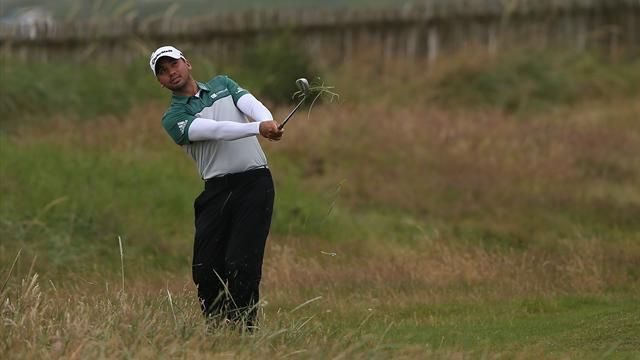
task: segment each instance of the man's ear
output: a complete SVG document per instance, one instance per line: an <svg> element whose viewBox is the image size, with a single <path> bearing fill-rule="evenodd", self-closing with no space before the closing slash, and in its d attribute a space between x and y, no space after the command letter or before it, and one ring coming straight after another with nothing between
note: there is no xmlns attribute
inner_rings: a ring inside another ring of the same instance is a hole
<svg viewBox="0 0 640 360"><path fill-rule="evenodd" d="M190 63L187 59L183 59L185 63L186 64L188 69L190 70L192 69L192 65Z"/></svg>

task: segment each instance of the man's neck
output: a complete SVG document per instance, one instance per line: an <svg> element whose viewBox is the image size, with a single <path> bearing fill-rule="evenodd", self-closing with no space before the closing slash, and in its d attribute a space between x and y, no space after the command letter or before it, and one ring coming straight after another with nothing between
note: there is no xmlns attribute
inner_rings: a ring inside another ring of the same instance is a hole
<svg viewBox="0 0 640 360"><path fill-rule="evenodd" d="M173 92L175 95L182 96L193 96L197 94L198 90L198 86L196 81L192 78L189 79L191 80L187 82L184 87L177 90Z"/></svg>

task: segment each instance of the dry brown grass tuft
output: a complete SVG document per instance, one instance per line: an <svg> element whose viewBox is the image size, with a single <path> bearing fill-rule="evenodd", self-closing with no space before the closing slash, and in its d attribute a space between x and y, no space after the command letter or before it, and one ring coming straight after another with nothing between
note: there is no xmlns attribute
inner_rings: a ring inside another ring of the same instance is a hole
<svg viewBox="0 0 640 360"><path fill-rule="evenodd" d="M291 125L282 144L268 147L275 155L293 153L308 161L302 165L311 168L321 166L322 171L307 171L318 178L323 175L330 180L349 179L344 191L354 203L376 202L419 211L434 211L434 204L424 199L448 192L462 199L447 204L450 212L473 210L492 202L523 201L517 196L524 193L532 202L539 194L561 198L563 194L577 186L589 195L601 180L624 182L636 176L639 169L636 154L640 152L640 129L635 122L640 107L637 102L629 101L608 105L588 105L523 119L492 111L474 112L446 109L433 109L417 104L410 108L390 108L384 104L356 105L345 99L343 104L316 109L309 119L297 119L300 123ZM638 193L630 190L630 195L637 199ZM303 137L306 141L286 141Z"/></svg>
<svg viewBox="0 0 640 360"><path fill-rule="evenodd" d="M51 141L70 147L78 147L103 151L111 149L113 151L140 151L151 152L151 150L170 145L172 142L162 128L161 119L165 109L163 104L148 104L133 109L130 113L124 116L105 115L94 119L79 120L58 116L25 126L17 127L15 136L26 142Z"/></svg>
<svg viewBox="0 0 640 360"><path fill-rule="evenodd" d="M562 251L497 249L489 250L474 246L450 245L440 239L410 248L379 245L364 245L368 248L355 257L350 250L342 246L336 246L331 250L338 255L332 256L319 251L303 256L296 250L295 245L275 245L269 248L266 258L264 277L264 287L266 292L280 301L301 301L310 294L322 295L328 293L358 295L363 300L378 299L376 304L390 306L437 303L463 300L472 294L484 299L503 299L527 297L550 297L569 294L582 296L602 294L612 290L625 288L635 283L631 268L640 262L640 247L629 244L624 252L597 240L584 241L577 245L569 245ZM287 294L283 299L279 294Z"/></svg>
<svg viewBox="0 0 640 360"><path fill-rule="evenodd" d="M2 338L0 350L14 358L67 358L71 359L134 358L139 359L178 358L213 359L300 356L304 357L369 358L374 354L380 355L384 353L379 336L362 336L356 331L347 331L343 339L312 321L313 317L288 311L271 313L260 331L253 333L245 333L232 328L208 329L203 323L192 291L174 291L171 304L167 297L171 292L168 287L151 292L141 291L134 287L124 292L111 290L107 287L80 290L70 289L41 288L41 282L37 274L23 279L21 284L2 295L0 334ZM414 350L407 348L398 354L425 354L424 348Z"/></svg>

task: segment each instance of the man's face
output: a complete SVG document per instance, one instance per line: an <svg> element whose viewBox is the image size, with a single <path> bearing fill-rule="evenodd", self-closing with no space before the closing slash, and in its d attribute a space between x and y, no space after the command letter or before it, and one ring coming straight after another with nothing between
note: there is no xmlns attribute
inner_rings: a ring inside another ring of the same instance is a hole
<svg viewBox="0 0 640 360"><path fill-rule="evenodd" d="M157 61L156 68L156 75L159 82L165 87L173 91L177 91L183 88L190 81L191 77L190 70L191 72L191 64L187 61L183 59L175 59L168 57L162 57Z"/></svg>

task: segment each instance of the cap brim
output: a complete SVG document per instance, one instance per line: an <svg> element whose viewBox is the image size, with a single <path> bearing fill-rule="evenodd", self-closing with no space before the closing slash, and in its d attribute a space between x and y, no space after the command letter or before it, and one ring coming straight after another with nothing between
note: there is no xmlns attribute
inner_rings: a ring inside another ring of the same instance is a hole
<svg viewBox="0 0 640 360"><path fill-rule="evenodd" d="M171 58L176 60L181 59L185 58L184 57L178 54L163 54L162 56L158 57L155 61L154 67L153 69L154 75L157 75L157 66L161 59L166 57Z"/></svg>

